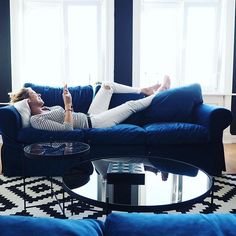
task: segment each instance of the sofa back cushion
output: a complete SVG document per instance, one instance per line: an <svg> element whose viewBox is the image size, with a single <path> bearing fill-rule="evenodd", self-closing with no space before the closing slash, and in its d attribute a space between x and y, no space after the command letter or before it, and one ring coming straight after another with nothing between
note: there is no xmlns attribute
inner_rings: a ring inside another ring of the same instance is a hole
<svg viewBox="0 0 236 236"><path fill-rule="evenodd" d="M195 106L203 102L201 88L199 84L191 84L191 85L170 89L157 94L153 100L151 104L144 112L145 119L145 123L164 122L187 122L191 121L192 112L194 107Z"/></svg>
<svg viewBox="0 0 236 236"><path fill-rule="evenodd" d="M132 115L122 123L127 123L139 125L142 125L146 123L165 122L186 122L191 121L191 117L194 106L203 103L201 88L199 84L191 84L191 85L170 89L162 92L156 95L151 104L148 108L143 111L136 113ZM127 94L113 94L110 104L109 109L117 106L122 104L127 101L140 99L144 97L144 94L133 94L129 93ZM101 86L97 86L96 90L97 92Z"/></svg>
<svg viewBox="0 0 236 236"><path fill-rule="evenodd" d="M68 87L69 90L72 96L73 104L74 111L79 112L87 113L89 107L93 98L93 90L92 86L88 85L89 86L80 86ZM36 92L41 94L41 96L45 103L46 104L43 105L51 107L49 106L59 105L63 107L64 107L63 99L62 96L63 88L61 87L54 87L38 85L30 83L27 83L23 86L27 87L31 87Z"/></svg>

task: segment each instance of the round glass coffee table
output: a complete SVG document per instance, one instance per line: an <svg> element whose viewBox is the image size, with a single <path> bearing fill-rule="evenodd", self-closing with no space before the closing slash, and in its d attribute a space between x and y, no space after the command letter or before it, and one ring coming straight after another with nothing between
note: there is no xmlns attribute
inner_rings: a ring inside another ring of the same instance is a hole
<svg viewBox="0 0 236 236"><path fill-rule="evenodd" d="M72 158L85 156L89 153L90 149L89 145L85 143L74 141L54 141L50 142L47 142L35 143L28 145L24 148L24 153L26 157L34 159L57 158L57 159L62 158Z"/></svg>
<svg viewBox="0 0 236 236"><path fill-rule="evenodd" d="M90 146L86 143L74 141L52 141L50 142L43 142L35 143L28 145L24 147L24 154L27 158L40 160L51 159L55 160L55 166L58 160L63 159L78 159L81 161L87 158L90 151ZM92 172L93 168L90 163L88 162L72 170L69 171L74 173L82 173L86 172L86 174ZM27 207L26 204L26 183L25 168L24 158L23 160L23 186L24 198L23 196L24 202L24 210L25 212ZM54 195L64 215L65 214L64 209L64 192L63 195L63 206L61 206L60 202L57 197L57 196L53 190L53 185L52 176L49 176L50 181L51 185L51 195ZM88 167L90 172L87 171ZM87 179L84 179L85 183Z"/></svg>
<svg viewBox="0 0 236 236"><path fill-rule="evenodd" d="M170 210L177 210L191 205L203 201L206 197L211 196L211 203L213 203L213 178L205 172L197 167L186 163L164 158L157 157L135 156L124 157L115 157L100 158L91 160L94 166L95 171L89 176L87 183L81 185L79 175L71 181L71 176L69 171L63 178L63 186L65 190L72 198L94 206L100 207L109 213L114 210L120 211L137 212L154 212Z"/></svg>

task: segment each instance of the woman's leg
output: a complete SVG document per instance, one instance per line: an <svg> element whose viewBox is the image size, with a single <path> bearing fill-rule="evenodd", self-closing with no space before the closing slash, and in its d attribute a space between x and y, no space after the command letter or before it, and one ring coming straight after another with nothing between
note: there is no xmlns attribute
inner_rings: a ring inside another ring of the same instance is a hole
<svg viewBox="0 0 236 236"><path fill-rule="evenodd" d="M137 100L128 101L125 103L112 109L104 111L98 114L91 113L92 128L104 128L111 127L120 123L126 119L131 115L134 113L141 111L148 107L151 103L153 99L156 95L156 93L141 99ZM156 92L160 92L165 90L169 88L170 86L170 81L169 77L165 77L163 83L158 89Z"/></svg>
<svg viewBox="0 0 236 236"><path fill-rule="evenodd" d="M152 86L143 88L137 87L133 87L117 83L113 82L107 82L103 83L103 85L108 88L109 86L113 91L113 93L135 93L139 94L140 93L144 93L146 95L150 95L154 93L161 85L162 84L158 84L158 83Z"/></svg>
<svg viewBox="0 0 236 236"><path fill-rule="evenodd" d="M151 104L152 100L156 94L154 94L147 97L137 100L128 101L125 103L121 105L111 109L103 112L99 114L91 115L92 127L95 128L106 128L114 126L120 123L126 119L131 115L134 113L138 112L145 109L146 108Z"/></svg>
<svg viewBox="0 0 236 236"><path fill-rule="evenodd" d="M101 87L95 96L89 108L88 113L89 114L98 114L104 111L108 110L110 102L113 92L113 90L109 87L108 87L104 84L102 84Z"/></svg>
<svg viewBox="0 0 236 236"><path fill-rule="evenodd" d="M159 84L144 88L132 87L120 84L113 82L104 82L96 95L93 100L89 108L88 113L91 114L98 114L107 110L109 106L111 98L113 93L135 93L140 94L138 93L143 93L148 96L152 94L157 90L159 89L161 85Z"/></svg>

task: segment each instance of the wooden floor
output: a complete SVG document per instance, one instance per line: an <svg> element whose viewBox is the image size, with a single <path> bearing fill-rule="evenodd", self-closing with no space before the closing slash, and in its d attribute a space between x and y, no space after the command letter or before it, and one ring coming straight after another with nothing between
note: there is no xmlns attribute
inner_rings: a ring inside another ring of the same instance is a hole
<svg viewBox="0 0 236 236"><path fill-rule="evenodd" d="M236 173L236 144L225 144L224 147L225 152L226 168L226 172L229 173Z"/></svg>
<svg viewBox="0 0 236 236"><path fill-rule="evenodd" d="M225 151L226 167L226 172L229 173L236 173L236 144L226 144L224 145ZM0 172L1 174L1 169L2 169L1 165L1 161L0 164ZM3 144L0 144L0 150L2 145Z"/></svg>

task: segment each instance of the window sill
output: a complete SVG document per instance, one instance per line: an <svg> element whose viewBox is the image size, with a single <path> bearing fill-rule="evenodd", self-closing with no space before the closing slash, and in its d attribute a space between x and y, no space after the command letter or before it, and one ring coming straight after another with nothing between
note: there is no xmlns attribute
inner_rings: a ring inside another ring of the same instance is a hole
<svg viewBox="0 0 236 236"><path fill-rule="evenodd" d="M203 93L203 96L236 96L236 93Z"/></svg>

